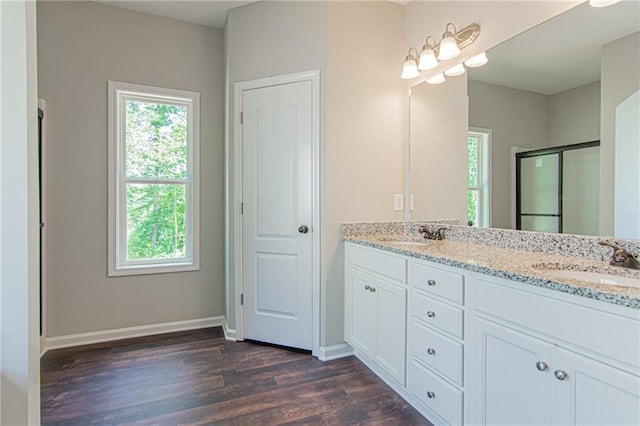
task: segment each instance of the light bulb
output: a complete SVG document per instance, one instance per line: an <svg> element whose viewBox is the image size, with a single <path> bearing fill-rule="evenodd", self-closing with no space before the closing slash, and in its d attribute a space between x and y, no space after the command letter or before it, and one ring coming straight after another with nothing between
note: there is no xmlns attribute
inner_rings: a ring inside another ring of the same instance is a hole
<svg viewBox="0 0 640 426"><path fill-rule="evenodd" d="M415 58L411 55L408 55L404 63L401 76L401 79L412 79L418 77L420 74Z"/></svg>
<svg viewBox="0 0 640 426"><path fill-rule="evenodd" d="M465 69L464 65L462 63L455 65L444 71L445 76L457 76L461 75L465 73Z"/></svg>
<svg viewBox="0 0 640 426"><path fill-rule="evenodd" d="M454 58L460 54L460 50L458 46L452 33L446 32L443 36L443 38L440 44L440 48L438 56L438 60L446 60Z"/></svg>
<svg viewBox="0 0 640 426"><path fill-rule="evenodd" d="M488 59L485 52L476 55L464 61L464 64L468 67L479 67L487 63Z"/></svg>
<svg viewBox="0 0 640 426"><path fill-rule="evenodd" d="M438 64L438 61L432 48L425 46L422 51L420 55L420 59L418 65L418 70L427 70L435 68Z"/></svg>
<svg viewBox="0 0 640 426"><path fill-rule="evenodd" d="M428 79L425 81L429 84L440 84L444 82L445 82L445 78L444 74L440 73L439 73Z"/></svg>

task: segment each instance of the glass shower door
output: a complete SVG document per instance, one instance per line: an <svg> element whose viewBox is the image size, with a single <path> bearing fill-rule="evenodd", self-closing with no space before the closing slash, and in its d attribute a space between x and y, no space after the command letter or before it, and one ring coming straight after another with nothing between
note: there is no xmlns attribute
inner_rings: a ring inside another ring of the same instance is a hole
<svg viewBox="0 0 640 426"><path fill-rule="evenodd" d="M562 231L562 181L561 176L562 152L526 157L517 155L516 168L516 174L519 181L517 185L517 194L516 229L534 231L557 233Z"/></svg>

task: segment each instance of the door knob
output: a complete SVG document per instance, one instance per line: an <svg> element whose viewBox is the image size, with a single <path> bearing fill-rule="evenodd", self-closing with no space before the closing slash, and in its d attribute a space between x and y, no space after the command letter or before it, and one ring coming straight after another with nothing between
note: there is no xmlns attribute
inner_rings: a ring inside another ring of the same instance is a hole
<svg viewBox="0 0 640 426"><path fill-rule="evenodd" d="M308 232L309 228L305 225L301 225L298 229L298 232L304 234L306 234Z"/></svg>
<svg viewBox="0 0 640 426"><path fill-rule="evenodd" d="M540 361L536 363L536 368L540 371L545 371L548 367L548 365L544 362Z"/></svg>

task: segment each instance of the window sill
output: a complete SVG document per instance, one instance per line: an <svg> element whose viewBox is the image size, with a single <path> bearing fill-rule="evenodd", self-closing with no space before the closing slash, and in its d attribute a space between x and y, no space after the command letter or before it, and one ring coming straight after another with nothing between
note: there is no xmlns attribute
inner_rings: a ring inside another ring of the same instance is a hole
<svg viewBox="0 0 640 426"><path fill-rule="evenodd" d="M123 266L116 268L109 268L108 277L132 276L137 275L159 274L170 273L195 271L199 270L199 265L192 263L177 263L173 264L145 265Z"/></svg>

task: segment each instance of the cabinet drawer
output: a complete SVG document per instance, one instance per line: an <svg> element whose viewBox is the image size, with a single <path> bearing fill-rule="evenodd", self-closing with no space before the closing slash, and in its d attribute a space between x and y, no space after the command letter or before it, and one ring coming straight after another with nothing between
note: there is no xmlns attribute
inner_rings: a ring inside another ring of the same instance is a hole
<svg viewBox="0 0 640 426"><path fill-rule="evenodd" d="M352 244L347 244L347 261L350 264L381 275L406 284L406 260L400 257L385 253L380 250L357 246Z"/></svg>
<svg viewBox="0 0 640 426"><path fill-rule="evenodd" d="M463 345L450 339L445 337L437 332L415 321L412 321L411 338L411 354L439 373L448 378L458 385L462 385L463 357Z"/></svg>
<svg viewBox="0 0 640 426"><path fill-rule="evenodd" d="M558 339L625 363L637 369L640 365L640 321L597 310L592 308L510 287L497 283L479 279L474 284L474 300L475 310L489 316L497 317L549 336L554 340Z"/></svg>
<svg viewBox="0 0 640 426"><path fill-rule="evenodd" d="M448 423L454 425L458 425L462 424L462 392L454 387L450 385L414 360L412 360L411 367L411 392L420 402L434 411L438 414Z"/></svg>
<svg viewBox="0 0 640 426"><path fill-rule="evenodd" d="M414 319L418 319L429 325L437 328L461 339L463 338L463 313L462 309L452 306L446 304L425 296L417 292L412 292L410 300L412 315Z"/></svg>
<svg viewBox="0 0 640 426"><path fill-rule="evenodd" d="M409 262L409 282L413 287L449 300L459 304L463 304L464 284L463 275L432 267L419 262Z"/></svg>

